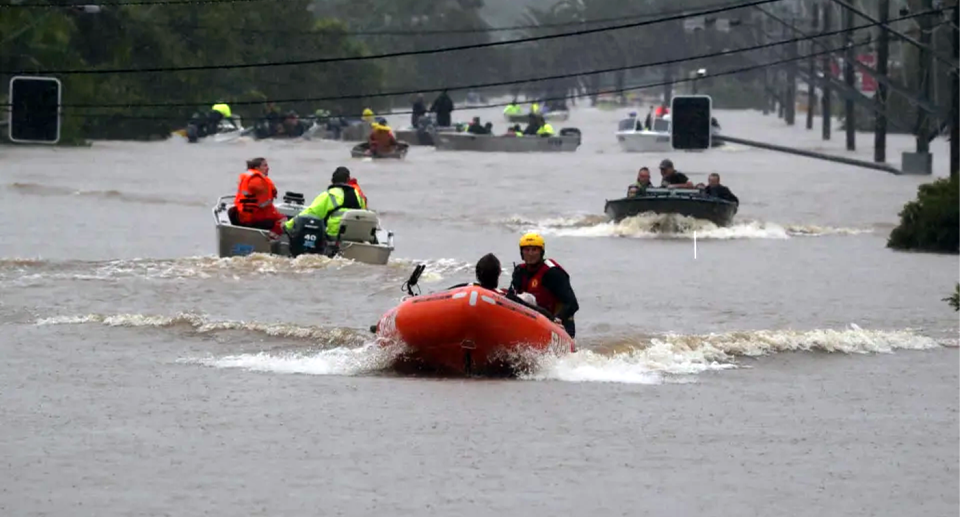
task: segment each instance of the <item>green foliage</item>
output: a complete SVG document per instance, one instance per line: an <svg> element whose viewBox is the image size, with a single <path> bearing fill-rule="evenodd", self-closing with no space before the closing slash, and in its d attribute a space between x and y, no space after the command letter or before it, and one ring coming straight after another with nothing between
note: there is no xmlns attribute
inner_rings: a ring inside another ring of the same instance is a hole
<svg viewBox="0 0 960 517"><path fill-rule="evenodd" d="M960 252L960 184L956 177L950 179L941 179L929 184L919 186L917 199L906 204L900 214L901 222L890 234L887 246L894 249L956 253Z"/></svg>
<svg viewBox="0 0 960 517"><path fill-rule="evenodd" d="M949 298L944 298L943 301L947 301L956 311L960 311L960 283L956 283L955 291Z"/></svg>
<svg viewBox="0 0 960 517"><path fill-rule="evenodd" d="M259 2L218 5L106 6L96 15L65 9L7 9L0 20L0 70L83 69L174 67L232 63L257 63L364 54L367 48L345 34L345 25L332 20L318 20L307 10L310 0L284 0L280 2ZM82 134L89 138L165 138L171 130L183 127L193 111L210 109L209 103L222 99L227 102L306 98L341 95L358 90L378 90L382 82L382 72L374 62L350 62L333 64L154 73L63 75L64 135L70 139ZM308 114L321 107L348 115L359 115L363 103L356 101L322 103L290 103L278 107ZM149 103L198 103L191 106L152 108L85 108L74 105L106 103L131 105ZM261 105L235 106L233 111L248 121L262 114Z"/></svg>

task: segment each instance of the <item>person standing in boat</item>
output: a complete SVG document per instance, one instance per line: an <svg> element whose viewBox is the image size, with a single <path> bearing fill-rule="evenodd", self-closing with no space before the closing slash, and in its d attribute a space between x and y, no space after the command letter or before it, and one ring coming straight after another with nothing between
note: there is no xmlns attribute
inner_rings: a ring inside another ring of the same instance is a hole
<svg viewBox="0 0 960 517"><path fill-rule="evenodd" d="M351 177L349 169L341 166L334 171L331 178L331 185L314 199L310 206L301 211L298 215L284 223L284 229L291 235L291 239L295 238L300 231L302 221L307 218L319 219L326 223L325 242L323 248L326 255L331 256L337 251L334 245L340 232L340 224L346 211L352 209L366 210L365 198L359 195L354 187L349 184Z"/></svg>
<svg viewBox="0 0 960 517"><path fill-rule="evenodd" d="M418 123L421 117L423 117L427 112L425 104L423 94L418 94L415 99L412 105L411 122L411 127L416 128L418 127Z"/></svg>
<svg viewBox="0 0 960 517"><path fill-rule="evenodd" d="M705 195L712 196L739 204L739 200L732 192L729 188L721 184L719 174L715 173L711 173L708 177L708 185L698 184L697 187L701 189Z"/></svg>
<svg viewBox="0 0 960 517"><path fill-rule="evenodd" d="M430 108L430 111L436 113L437 127L451 127L451 114L454 109L454 105L446 90L443 90L439 96L435 99Z"/></svg>
<svg viewBox="0 0 960 517"><path fill-rule="evenodd" d="M519 241L521 257L524 261L514 269L509 294L530 293L535 297L537 304L551 313L555 321L561 324L571 338L575 337L574 314L580 309L568 275L564 269L552 259L544 259L545 251L545 240L537 233L527 233Z"/></svg>
<svg viewBox="0 0 960 517"><path fill-rule="evenodd" d="M273 201L277 196L277 190L269 176L269 164L265 158L258 157L247 161L247 171L240 175L237 193L235 197L234 205L237 211L237 220L240 226L269 230L278 236L282 233L281 227L284 217L274 206Z"/></svg>
<svg viewBox="0 0 960 517"><path fill-rule="evenodd" d="M661 187L668 188L694 188L694 186L687 176L675 169L672 161L668 159L665 159L660 162L659 168L662 176Z"/></svg>

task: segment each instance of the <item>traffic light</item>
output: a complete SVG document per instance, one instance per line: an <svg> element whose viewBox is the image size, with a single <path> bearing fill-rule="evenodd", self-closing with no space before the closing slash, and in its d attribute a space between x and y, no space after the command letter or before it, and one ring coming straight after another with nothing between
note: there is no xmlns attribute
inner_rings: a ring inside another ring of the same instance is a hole
<svg viewBox="0 0 960 517"><path fill-rule="evenodd" d="M674 150L702 150L709 149L711 145L712 100L710 96L699 95L673 97L671 105L671 144Z"/></svg>
<svg viewBox="0 0 960 517"><path fill-rule="evenodd" d="M17 76L11 79L9 89L9 137L12 142L23 143L38 143L57 144L60 138L60 118L61 84L57 78L43 77Z"/></svg>

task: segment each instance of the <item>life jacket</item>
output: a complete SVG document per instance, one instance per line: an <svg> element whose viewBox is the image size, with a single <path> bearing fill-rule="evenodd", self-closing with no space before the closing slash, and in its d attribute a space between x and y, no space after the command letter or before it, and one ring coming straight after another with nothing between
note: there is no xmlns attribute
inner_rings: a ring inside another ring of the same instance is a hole
<svg viewBox="0 0 960 517"><path fill-rule="evenodd" d="M561 303L548 289L543 286L543 278L548 271L553 268L557 268L564 271L561 266L551 259L547 259L542 262L536 270L531 273L530 269L525 265L519 266L524 268L525 277L520 291L532 294L536 299L538 305L548 310L554 315L558 313L561 307Z"/></svg>
<svg viewBox="0 0 960 517"><path fill-rule="evenodd" d="M238 222L243 225L250 224L265 220L277 220L277 212L272 203L278 192L271 179L255 169L250 169L240 175L238 189L234 202L237 212ZM256 177L266 184L267 188L264 192L256 193L250 188L250 183Z"/></svg>
<svg viewBox="0 0 960 517"><path fill-rule="evenodd" d="M378 126L371 132L369 140L371 149L374 150L391 148L395 141L392 131L387 126Z"/></svg>
<svg viewBox="0 0 960 517"><path fill-rule="evenodd" d="M544 123L544 125L539 128L537 132L537 135L553 135L554 133L552 126L548 123Z"/></svg>
<svg viewBox="0 0 960 517"><path fill-rule="evenodd" d="M348 185L354 188L356 193L362 200L365 207L369 204L367 198L358 184L356 178L352 178L348 181Z"/></svg>
<svg viewBox="0 0 960 517"><path fill-rule="evenodd" d="M346 184L331 184L327 190L330 200L333 206L324 219L328 237L335 241L339 234L340 226L344 213L350 209L366 209L365 199L359 197L356 190L352 185ZM338 199L337 192L338 188L341 194Z"/></svg>

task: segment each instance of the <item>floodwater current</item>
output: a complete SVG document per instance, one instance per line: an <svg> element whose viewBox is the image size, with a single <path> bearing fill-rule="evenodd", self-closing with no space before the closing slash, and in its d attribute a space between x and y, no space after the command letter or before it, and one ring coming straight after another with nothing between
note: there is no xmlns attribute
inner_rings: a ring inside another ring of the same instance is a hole
<svg viewBox="0 0 960 517"><path fill-rule="evenodd" d="M930 177L901 176L735 145L700 153L621 153L613 133L624 112L578 107L561 127L579 127L584 142L575 154L457 153L415 146L403 162L351 160L346 142L241 140L223 144L96 142L89 148L1 147L0 222L0 511L6 515L812 515L956 515L958 508L958 318L944 300L959 277L957 256L894 252L884 246L901 208ZM569 271L579 302L576 355L546 360L516 380L444 379L401 376L391 371L391 357L372 344L368 327L402 298L401 285L417 263L428 264L420 285L425 293L472 279L474 262L487 251L499 255L508 276L522 232L541 231L549 254ZM267 156L278 189L313 196L326 187L336 166L348 165L397 242L390 264L379 267L326 258L218 257L211 209L218 196L232 193L246 158ZM643 164L653 169L667 156L696 183L715 171L742 201L733 226L722 229L701 221L643 216L612 224L603 215L604 200L621 197ZM734 136L844 155L842 133L825 143L818 133L757 112L719 111L723 131ZM911 137L892 134L887 145L892 162L914 145ZM933 141L935 176L946 176L947 144ZM462 120L477 114L503 129L497 110L459 111ZM859 134L857 157L871 159L873 135ZM407 120L388 116L394 128Z"/></svg>

